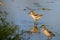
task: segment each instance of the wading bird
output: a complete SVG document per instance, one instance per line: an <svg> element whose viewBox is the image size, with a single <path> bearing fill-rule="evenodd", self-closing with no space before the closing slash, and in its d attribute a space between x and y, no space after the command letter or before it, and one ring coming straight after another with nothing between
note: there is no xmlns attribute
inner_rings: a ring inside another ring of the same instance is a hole
<svg viewBox="0 0 60 40"><path fill-rule="evenodd" d="M41 27L43 32L45 35L46 36L49 38L46 40L51 40L54 35L55 37L55 34L51 31L47 29L45 25L42 25Z"/></svg>
<svg viewBox="0 0 60 40"><path fill-rule="evenodd" d="M33 11L35 10L31 10L29 14L30 14L30 15L34 20L34 25L37 25L37 21L40 19L42 18L40 17L44 16L42 14L38 14Z"/></svg>

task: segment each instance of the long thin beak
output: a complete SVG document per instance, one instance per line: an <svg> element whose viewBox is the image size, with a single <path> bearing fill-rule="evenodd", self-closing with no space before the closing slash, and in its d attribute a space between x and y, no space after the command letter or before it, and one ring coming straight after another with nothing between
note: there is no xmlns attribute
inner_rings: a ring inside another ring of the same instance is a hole
<svg viewBox="0 0 60 40"><path fill-rule="evenodd" d="M29 12L28 14L30 14Z"/></svg>

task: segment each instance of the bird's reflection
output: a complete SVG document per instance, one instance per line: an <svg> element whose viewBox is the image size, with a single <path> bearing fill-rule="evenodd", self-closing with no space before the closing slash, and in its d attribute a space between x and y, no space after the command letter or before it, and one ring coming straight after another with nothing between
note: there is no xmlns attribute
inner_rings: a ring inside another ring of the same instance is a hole
<svg viewBox="0 0 60 40"><path fill-rule="evenodd" d="M35 26L36 27L31 28L30 30L31 34L34 33L40 33L40 32L39 28Z"/></svg>

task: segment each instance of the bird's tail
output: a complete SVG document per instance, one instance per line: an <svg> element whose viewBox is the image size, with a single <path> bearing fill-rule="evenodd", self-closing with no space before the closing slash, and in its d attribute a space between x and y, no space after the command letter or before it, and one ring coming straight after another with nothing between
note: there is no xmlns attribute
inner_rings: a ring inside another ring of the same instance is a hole
<svg viewBox="0 0 60 40"><path fill-rule="evenodd" d="M55 36L55 34L51 34L54 36Z"/></svg>

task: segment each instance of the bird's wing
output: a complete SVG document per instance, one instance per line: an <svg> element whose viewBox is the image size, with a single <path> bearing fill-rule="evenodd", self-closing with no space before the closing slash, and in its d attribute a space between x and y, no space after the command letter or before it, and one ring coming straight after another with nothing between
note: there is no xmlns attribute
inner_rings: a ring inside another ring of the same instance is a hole
<svg viewBox="0 0 60 40"><path fill-rule="evenodd" d="M54 36L56 35L51 31L47 29L48 32Z"/></svg>
<svg viewBox="0 0 60 40"><path fill-rule="evenodd" d="M35 15L36 17L41 15L34 13L34 17Z"/></svg>
<svg viewBox="0 0 60 40"><path fill-rule="evenodd" d="M47 29L48 32L51 33L53 32Z"/></svg>

